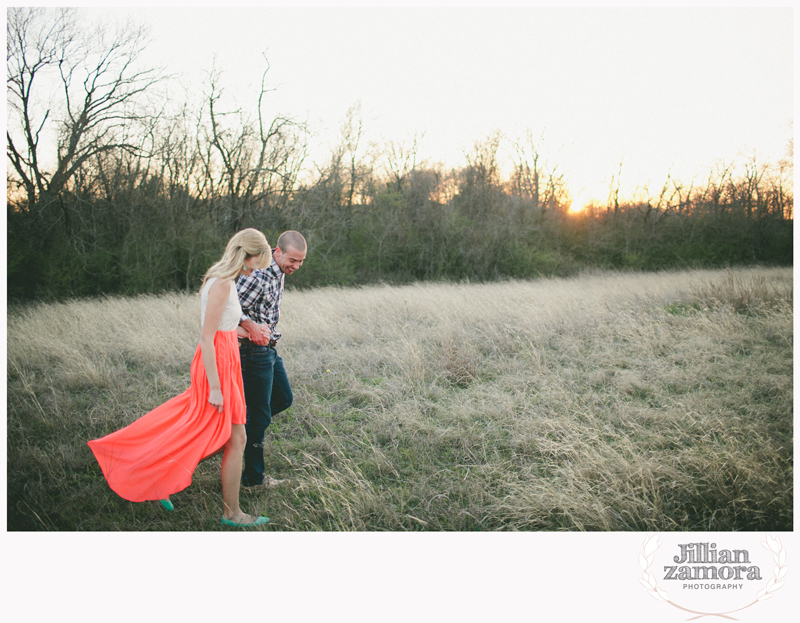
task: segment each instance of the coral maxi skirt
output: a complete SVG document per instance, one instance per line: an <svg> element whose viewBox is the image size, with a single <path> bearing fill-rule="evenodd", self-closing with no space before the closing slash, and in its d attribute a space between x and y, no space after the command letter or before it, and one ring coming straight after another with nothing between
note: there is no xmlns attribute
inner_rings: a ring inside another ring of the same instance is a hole
<svg viewBox="0 0 800 623"><path fill-rule="evenodd" d="M191 366L191 385L189 389L138 419L128 426L104 437L88 442L111 489L123 498L135 502L163 499L189 486L195 469L201 460L222 448L231 436L231 424L245 424L246 414L238 342L236 331L217 331L214 341L217 367L221 383L224 412L220 412L208 402L209 387L199 344Z"/></svg>

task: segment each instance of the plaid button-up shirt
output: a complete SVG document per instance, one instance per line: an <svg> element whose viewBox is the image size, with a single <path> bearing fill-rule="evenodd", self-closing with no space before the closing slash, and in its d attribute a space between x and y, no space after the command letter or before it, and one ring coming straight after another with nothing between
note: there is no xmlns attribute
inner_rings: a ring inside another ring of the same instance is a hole
<svg viewBox="0 0 800 623"><path fill-rule="evenodd" d="M276 341L282 336L276 329L280 314L280 308L282 296L284 289L284 275L273 258L270 266L266 269L255 269L250 276L241 275L236 284L238 296L242 309L241 321L249 319L257 323L269 325L272 337Z"/></svg>

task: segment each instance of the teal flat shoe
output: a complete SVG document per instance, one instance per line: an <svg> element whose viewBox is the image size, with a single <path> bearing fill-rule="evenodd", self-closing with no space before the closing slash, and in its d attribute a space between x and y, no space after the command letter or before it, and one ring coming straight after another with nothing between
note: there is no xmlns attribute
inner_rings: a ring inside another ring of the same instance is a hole
<svg viewBox="0 0 800 623"><path fill-rule="evenodd" d="M221 522L223 526L240 527L248 527L261 526L265 525L269 522L269 518L264 516L259 516L253 523L249 523L245 524L237 523L223 517Z"/></svg>
<svg viewBox="0 0 800 623"><path fill-rule="evenodd" d="M173 511L174 507L172 503L169 499L164 499L160 500L161 505L168 511Z"/></svg>

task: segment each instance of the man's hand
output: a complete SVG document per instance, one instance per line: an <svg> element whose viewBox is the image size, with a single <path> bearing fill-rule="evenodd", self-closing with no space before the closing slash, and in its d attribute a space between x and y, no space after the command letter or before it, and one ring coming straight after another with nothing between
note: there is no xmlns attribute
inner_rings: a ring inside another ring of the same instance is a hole
<svg viewBox="0 0 800 623"><path fill-rule="evenodd" d="M242 322L240 326L244 328L247 331L249 339L256 344L265 346L269 344L271 337L271 332L268 325L257 323L251 320L247 320Z"/></svg>

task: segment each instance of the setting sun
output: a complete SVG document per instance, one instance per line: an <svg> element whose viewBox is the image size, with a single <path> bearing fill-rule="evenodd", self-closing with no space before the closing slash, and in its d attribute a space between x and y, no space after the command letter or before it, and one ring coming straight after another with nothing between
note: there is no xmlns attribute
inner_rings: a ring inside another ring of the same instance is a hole
<svg viewBox="0 0 800 623"><path fill-rule="evenodd" d="M593 189L591 192L587 191L587 185L583 184L578 186L579 190L575 194L569 206L568 211L569 214L576 214L584 212L587 207L594 204L601 203L597 198L600 194L597 189Z"/></svg>

